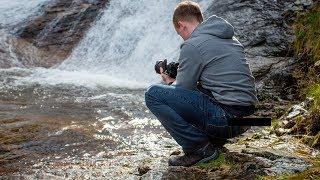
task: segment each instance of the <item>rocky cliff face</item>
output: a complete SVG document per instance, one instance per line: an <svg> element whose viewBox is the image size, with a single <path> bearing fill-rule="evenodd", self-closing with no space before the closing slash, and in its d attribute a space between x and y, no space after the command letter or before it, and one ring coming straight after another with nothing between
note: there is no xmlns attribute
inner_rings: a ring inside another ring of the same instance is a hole
<svg viewBox="0 0 320 180"><path fill-rule="evenodd" d="M297 1L293 0L286 1L282 0L273 1L265 0L234 0L218 1L216 0L208 10L209 14L216 14L230 21L235 27L236 35L246 48L248 55L255 56L261 56L265 57L272 56L292 56L292 50L290 47L294 39L294 34L291 27L291 24L294 19L295 13L300 11L304 11L312 7L313 2L310 0Z"/></svg>
<svg viewBox="0 0 320 180"><path fill-rule="evenodd" d="M292 74L295 62L292 45L295 37L291 26L298 12L302 12L310 9L313 5L313 0L286 0L288 1L280 0L275 1L263 0L227 0L223 1L215 0L205 15L209 16L215 14L224 18L234 25L236 36L240 41L245 46L248 60L254 75L255 75L257 82L260 100L266 100L271 101L281 99L289 100L293 100L296 89L295 85L296 81ZM273 106L271 102L270 106ZM270 107L268 108L275 109Z"/></svg>
<svg viewBox="0 0 320 180"><path fill-rule="evenodd" d="M21 58L21 62L26 66L37 66L50 67L64 60L71 52L74 47L81 39L84 35L86 31L98 16L102 8L105 7L108 0L59 0L55 1L50 1L42 7L42 12L36 17L29 21L18 24L14 29L15 38L11 38L15 48L14 50L17 55Z"/></svg>

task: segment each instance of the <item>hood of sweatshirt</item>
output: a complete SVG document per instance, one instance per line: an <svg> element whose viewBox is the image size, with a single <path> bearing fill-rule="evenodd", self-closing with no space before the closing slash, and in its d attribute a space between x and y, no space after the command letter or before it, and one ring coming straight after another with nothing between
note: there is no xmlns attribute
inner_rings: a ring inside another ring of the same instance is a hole
<svg viewBox="0 0 320 180"><path fill-rule="evenodd" d="M215 15L213 15L206 20L204 21L200 24L198 26L193 32L191 35L191 37L195 37L200 35L203 34L207 34L211 35L224 39L232 39L232 38L234 35L234 29L232 25L222 18L219 17Z"/></svg>

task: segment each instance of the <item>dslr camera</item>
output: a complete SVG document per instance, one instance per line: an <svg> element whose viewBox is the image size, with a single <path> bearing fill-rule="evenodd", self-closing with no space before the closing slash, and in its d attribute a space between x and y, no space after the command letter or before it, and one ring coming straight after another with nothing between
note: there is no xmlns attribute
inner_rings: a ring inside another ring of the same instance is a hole
<svg viewBox="0 0 320 180"><path fill-rule="evenodd" d="M162 67L163 71L163 73L169 76L170 77L175 79L177 75L177 71L179 63L175 62L170 62L172 63L167 64L167 59L165 59L161 61L157 61L155 65L155 70L157 74L161 74L160 71L160 67Z"/></svg>

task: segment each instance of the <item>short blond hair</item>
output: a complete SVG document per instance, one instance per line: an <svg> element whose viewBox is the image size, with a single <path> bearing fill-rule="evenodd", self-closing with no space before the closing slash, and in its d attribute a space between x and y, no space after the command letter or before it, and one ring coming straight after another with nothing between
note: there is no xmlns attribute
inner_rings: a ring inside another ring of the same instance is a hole
<svg viewBox="0 0 320 180"><path fill-rule="evenodd" d="M179 27L178 22L179 21L186 21L191 22L195 20L197 20L200 24L203 20L203 15L200 9L200 7L198 3L191 1L183 1L178 4L174 11L173 18L173 23L175 27Z"/></svg>

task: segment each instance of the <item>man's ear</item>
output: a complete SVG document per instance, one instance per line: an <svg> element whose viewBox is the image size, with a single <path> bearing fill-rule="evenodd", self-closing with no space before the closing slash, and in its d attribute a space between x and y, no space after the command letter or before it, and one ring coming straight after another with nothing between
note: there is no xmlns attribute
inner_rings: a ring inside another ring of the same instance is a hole
<svg viewBox="0 0 320 180"><path fill-rule="evenodd" d="M185 25L184 22L180 21L178 21L178 28L179 28L183 27L183 29Z"/></svg>

